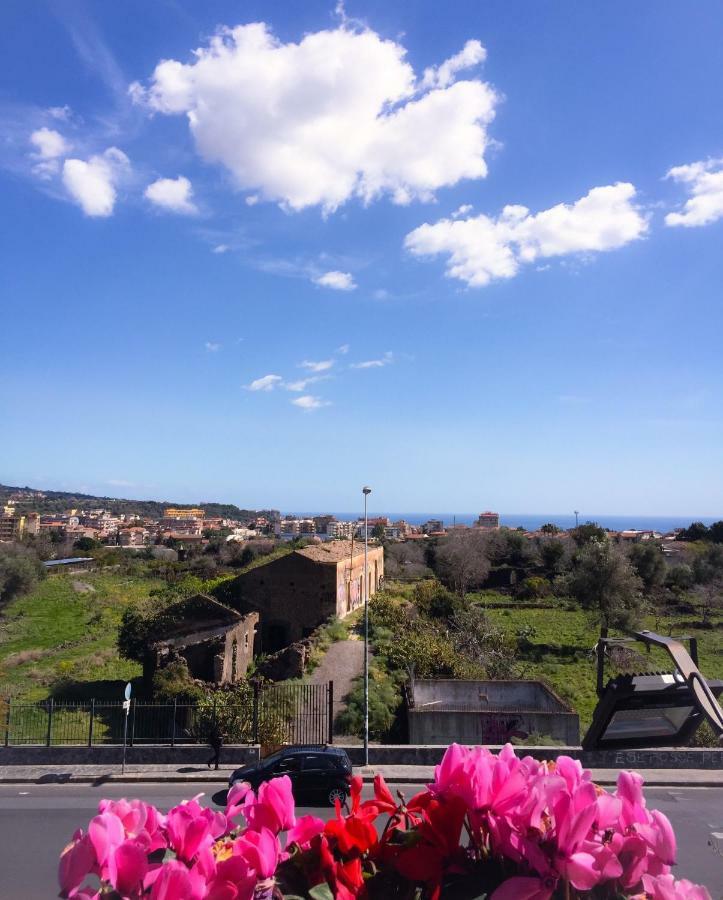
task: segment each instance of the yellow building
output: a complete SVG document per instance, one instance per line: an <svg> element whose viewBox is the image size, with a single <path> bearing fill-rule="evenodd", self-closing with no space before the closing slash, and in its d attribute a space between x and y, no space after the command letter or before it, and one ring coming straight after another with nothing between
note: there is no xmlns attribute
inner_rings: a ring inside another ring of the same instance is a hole
<svg viewBox="0 0 723 900"><path fill-rule="evenodd" d="M164 512L164 518L175 519L202 519L205 515L204 510L197 508L191 508L187 509L183 508L166 508Z"/></svg>

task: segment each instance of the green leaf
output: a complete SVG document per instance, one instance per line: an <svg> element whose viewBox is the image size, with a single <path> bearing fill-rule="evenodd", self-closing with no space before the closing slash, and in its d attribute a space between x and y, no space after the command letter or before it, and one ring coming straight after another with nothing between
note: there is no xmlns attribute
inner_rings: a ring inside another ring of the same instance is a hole
<svg viewBox="0 0 723 900"><path fill-rule="evenodd" d="M314 900L334 900L332 892L328 884L324 882L311 888L309 891L309 896Z"/></svg>

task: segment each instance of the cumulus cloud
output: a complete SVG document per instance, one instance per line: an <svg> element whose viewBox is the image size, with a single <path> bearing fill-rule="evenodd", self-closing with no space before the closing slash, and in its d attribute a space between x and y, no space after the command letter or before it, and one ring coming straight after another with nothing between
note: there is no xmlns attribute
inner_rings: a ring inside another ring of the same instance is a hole
<svg viewBox="0 0 723 900"><path fill-rule="evenodd" d="M292 400L291 403L296 406L306 411L312 411L331 404L329 401L325 401L316 396L310 395L303 395Z"/></svg>
<svg viewBox="0 0 723 900"><path fill-rule="evenodd" d="M215 254L223 254L229 251L230 247L226 244L219 244L212 248L212 252Z"/></svg>
<svg viewBox="0 0 723 900"><path fill-rule="evenodd" d="M206 350L209 352L216 352L220 350L222 345L216 342L207 341L204 345Z"/></svg>
<svg viewBox="0 0 723 900"><path fill-rule="evenodd" d="M415 198L431 199L436 190L467 178L480 179L488 173L484 156L488 143L487 129L494 116L498 98L492 87L476 78L455 81L456 73L484 60L484 48L473 40L458 54L418 80L401 44L383 38L370 29L347 26L307 34L297 43L278 40L264 22L220 29L207 45L196 50L190 63L164 59L156 67L147 89L136 83L129 89L133 99L164 115L186 115L199 155L228 169L239 189L296 210L319 205L328 213L354 196L368 202L386 193L397 203L407 203Z"/></svg>
<svg viewBox="0 0 723 900"><path fill-rule="evenodd" d="M572 204L560 204L533 215L525 206L512 205L504 207L497 219L482 215L464 219L443 219L434 224L424 224L407 235L404 246L415 256L426 257L444 254L448 256L447 275L475 287L483 286L495 279L510 278L517 274L521 264L554 256L616 249L643 236L648 228L647 218L634 203L636 191L632 183L617 184L592 188L587 195Z"/></svg>
<svg viewBox="0 0 723 900"><path fill-rule="evenodd" d="M280 375L268 374L252 381L247 387L248 390L253 391L270 391L279 385L283 380Z"/></svg>
<svg viewBox="0 0 723 900"><path fill-rule="evenodd" d="M194 214L198 212L197 208L192 201L193 191L190 180L184 176L179 176L175 179L167 178L161 178L149 185L144 192L144 196L156 205L166 210L183 214Z"/></svg>
<svg viewBox="0 0 723 900"><path fill-rule="evenodd" d="M117 195L116 187L123 177L130 169L130 160L119 148L111 147L102 154L93 156L87 161L76 159L66 159L63 166L63 183L70 194L88 216L97 217L106 217L112 215Z"/></svg>
<svg viewBox="0 0 723 900"><path fill-rule="evenodd" d="M59 159L67 154L72 147L58 131L43 127L31 133L29 140L35 149L31 156L37 161L33 168L34 173L43 178L48 178L58 172L60 167Z"/></svg>
<svg viewBox="0 0 723 900"><path fill-rule="evenodd" d="M344 344L335 349L335 353L342 355L347 355L350 349L350 344Z"/></svg>
<svg viewBox="0 0 723 900"><path fill-rule="evenodd" d="M714 222L723 217L723 159L713 159L675 167L669 170L666 177L688 186L690 197L683 206L682 211L669 213L665 218L666 225L692 227L705 225Z"/></svg>
<svg viewBox="0 0 723 900"><path fill-rule="evenodd" d="M351 274L346 272L336 271L330 271L313 278L315 284L335 290L344 291L353 291L357 286Z"/></svg>
<svg viewBox="0 0 723 900"><path fill-rule="evenodd" d="M305 368L316 373L327 371L333 367L334 363L334 359L327 359L329 360L315 361L304 360L300 365L301 368Z"/></svg>
<svg viewBox="0 0 723 900"><path fill-rule="evenodd" d="M357 363L351 364L350 368L357 369L365 369L380 368L393 364L394 358L392 351L387 351L382 358L369 360Z"/></svg>

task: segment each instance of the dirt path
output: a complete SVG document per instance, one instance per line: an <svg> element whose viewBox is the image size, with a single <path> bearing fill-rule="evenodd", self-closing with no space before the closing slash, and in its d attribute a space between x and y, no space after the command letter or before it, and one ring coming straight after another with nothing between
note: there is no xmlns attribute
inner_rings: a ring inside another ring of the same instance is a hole
<svg viewBox="0 0 723 900"><path fill-rule="evenodd" d="M309 678L310 683L325 683L331 680L334 682L334 717L335 723L338 716L346 707L345 699L352 687L353 678L363 674L364 656L364 645L362 641L353 639L333 643L324 656L319 665L311 674ZM349 737L350 741L357 742L357 738ZM335 726L335 736L337 731Z"/></svg>

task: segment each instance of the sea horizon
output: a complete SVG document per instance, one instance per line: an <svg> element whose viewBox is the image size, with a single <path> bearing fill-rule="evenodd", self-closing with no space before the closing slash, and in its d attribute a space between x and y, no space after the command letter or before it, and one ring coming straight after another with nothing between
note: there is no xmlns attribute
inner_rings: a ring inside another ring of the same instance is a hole
<svg viewBox="0 0 723 900"><path fill-rule="evenodd" d="M693 522L700 521L707 525L720 520L723 516L647 515L581 513L578 516L579 525L589 521L611 530L652 530L665 533L678 528L686 528ZM512 528L521 527L528 531L538 530L543 524L552 523L563 529L575 527L575 515L567 513L500 513L500 525ZM370 512L369 519L384 516L393 521L405 520L412 525L420 525L432 519L442 520L446 528L456 525L471 525L477 521L479 513L406 513L379 511ZM285 513L303 518L325 515L332 515L342 521L355 521L362 515L358 512L304 512Z"/></svg>

